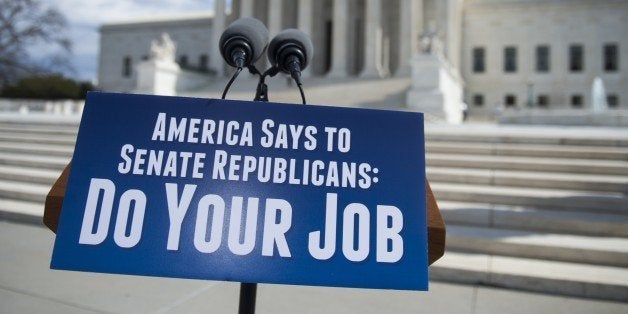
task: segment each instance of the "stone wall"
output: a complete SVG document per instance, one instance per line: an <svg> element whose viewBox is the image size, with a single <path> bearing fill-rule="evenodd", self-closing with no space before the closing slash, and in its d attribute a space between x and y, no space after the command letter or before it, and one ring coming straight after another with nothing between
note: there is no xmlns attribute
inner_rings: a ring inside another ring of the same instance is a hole
<svg viewBox="0 0 628 314"><path fill-rule="evenodd" d="M600 76L604 82L607 94L618 95L620 107L628 108L628 50L628 1L575 0L571 1L547 0L542 1L532 0L504 1L484 0L467 0L464 6L463 36L461 72L466 83L465 98L473 115L492 115L496 108L503 105L506 93L515 95L517 107L526 107L531 91L533 102L536 105L538 95L547 95L550 108L571 108L571 96L582 95L582 108L588 108L591 104L591 86L595 76ZM603 69L603 45L615 42L619 48L619 71L608 72ZM569 47L572 43L584 46L584 69L580 72L572 72L569 68ZM535 50L538 45L547 45L550 49L549 72L538 72L535 68ZM517 71L506 74L503 68L505 46L517 47ZM484 47L486 70L482 73L472 72L473 61L472 51L474 47ZM474 106L473 95L483 95L484 106Z"/></svg>

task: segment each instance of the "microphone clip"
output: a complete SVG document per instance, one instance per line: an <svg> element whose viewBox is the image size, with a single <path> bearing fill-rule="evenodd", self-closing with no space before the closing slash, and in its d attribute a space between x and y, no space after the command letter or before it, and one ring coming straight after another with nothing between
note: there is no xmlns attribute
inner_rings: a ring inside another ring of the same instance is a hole
<svg viewBox="0 0 628 314"><path fill-rule="evenodd" d="M267 76L273 77L279 73L280 69L274 66L265 71L262 75L258 71L257 74L259 74L259 79L254 100L255 101L269 102L268 93L268 87L265 81ZM257 71L257 69L254 70Z"/></svg>

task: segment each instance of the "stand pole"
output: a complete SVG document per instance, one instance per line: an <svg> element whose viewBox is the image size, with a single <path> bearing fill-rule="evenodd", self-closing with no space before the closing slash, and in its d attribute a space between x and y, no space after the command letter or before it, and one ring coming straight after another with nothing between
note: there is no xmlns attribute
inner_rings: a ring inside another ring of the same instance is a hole
<svg viewBox="0 0 628 314"><path fill-rule="evenodd" d="M254 314L256 305L256 297L257 283L241 283L240 288L239 310L238 314Z"/></svg>
<svg viewBox="0 0 628 314"><path fill-rule="evenodd" d="M241 283L240 288L239 303L239 307L238 314L255 314L256 304L256 297L257 283ZM265 75L261 75L260 81L259 81L254 101L268 102L267 91L267 86L264 82Z"/></svg>

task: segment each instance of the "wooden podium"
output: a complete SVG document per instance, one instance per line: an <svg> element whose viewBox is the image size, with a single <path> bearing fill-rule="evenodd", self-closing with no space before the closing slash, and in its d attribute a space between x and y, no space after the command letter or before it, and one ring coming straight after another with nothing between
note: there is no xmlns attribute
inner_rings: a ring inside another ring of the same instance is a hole
<svg viewBox="0 0 628 314"><path fill-rule="evenodd" d="M430 265L443 256L445 249L445 245L446 231L444 222L437 204L428 182L426 180L427 221L428 227L428 256ZM65 168L60 176L56 181L47 195L45 203L45 207L43 219L44 224L52 231L56 233L58 222L62 207L63 200L65 193L71 164L68 164Z"/></svg>

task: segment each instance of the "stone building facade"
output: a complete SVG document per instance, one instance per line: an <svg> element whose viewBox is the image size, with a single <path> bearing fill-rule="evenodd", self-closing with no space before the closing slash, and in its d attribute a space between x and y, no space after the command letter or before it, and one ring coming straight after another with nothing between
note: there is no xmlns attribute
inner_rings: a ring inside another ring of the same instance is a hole
<svg viewBox="0 0 628 314"><path fill-rule="evenodd" d="M609 106L628 108L628 0L522 0L514 1L476 0L465 1L462 34L461 65L460 70L465 83L465 99L474 114L490 114L497 107L544 107L556 109L567 108L590 108L592 84L595 77L600 77L605 85Z"/></svg>
<svg viewBox="0 0 628 314"><path fill-rule="evenodd" d="M166 31L177 44L177 59L182 68L224 76L224 63L215 44L225 27L238 17L251 16L258 18L268 26L271 36L286 28L298 28L312 35L316 55L305 76L382 78L410 75L412 56L419 53L420 34L432 33L439 37L443 59L461 76L464 86L463 100L469 105L471 114L491 115L497 107L526 105L554 108L590 106L591 83L598 75L604 81L611 106L628 107L628 81L626 63L628 59L628 0L318 0L233 0L228 8L226 0L215 0L215 14L205 14L106 24L101 27L101 43L99 83L104 90L131 91L134 80L134 66L148 54L150 41Z"/></svg>
<svg viewBox="0 0 628 314"><path fill-rule="evenodd" d="M151 42L156 39L161 38L162 34L168 34L176 44L177 61L182 68L186 68L200 72L211 73L210 60L210 44L212 40L212 34L210 30L213 14L206 13L204 14L171 16L166 18L145 20L137 20L103 25L100 29L100 44L98 82L100 88L107 91L114 91L129 92L135 90L137 79L137 64L149 58Z"/></svg>

